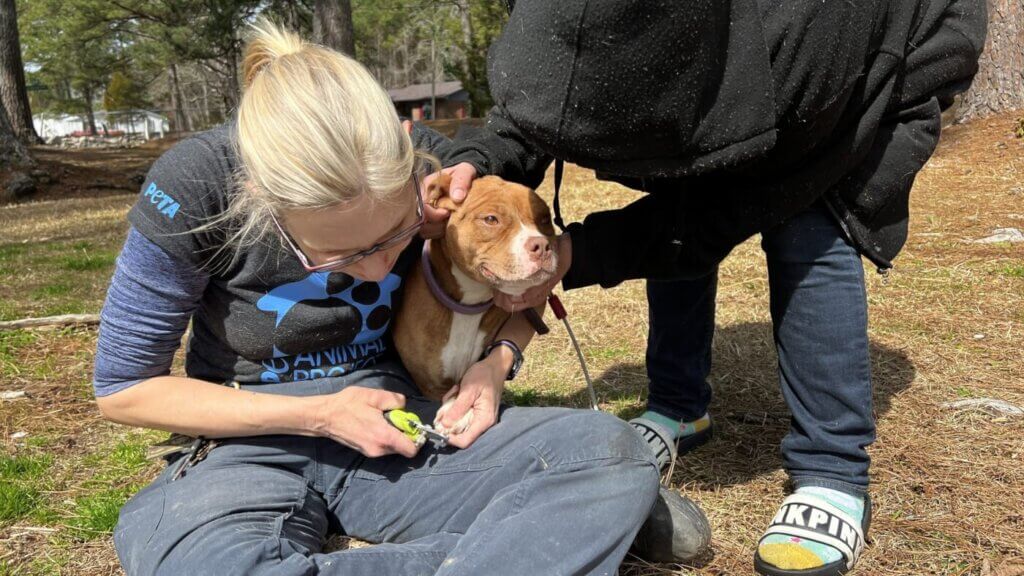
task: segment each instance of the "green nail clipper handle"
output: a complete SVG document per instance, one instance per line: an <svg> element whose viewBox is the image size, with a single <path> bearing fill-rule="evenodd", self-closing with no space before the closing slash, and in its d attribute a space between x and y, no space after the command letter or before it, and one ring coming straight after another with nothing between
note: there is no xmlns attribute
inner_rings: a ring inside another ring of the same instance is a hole
<svg viewBox="0 0 1024 576"><path fill-rule="evenodd" d="M422 433L419 427L423 425L420 418L417 414L399 409L384 411L384 418L393 426L402 432L414 442L420 438Z"/></svg>

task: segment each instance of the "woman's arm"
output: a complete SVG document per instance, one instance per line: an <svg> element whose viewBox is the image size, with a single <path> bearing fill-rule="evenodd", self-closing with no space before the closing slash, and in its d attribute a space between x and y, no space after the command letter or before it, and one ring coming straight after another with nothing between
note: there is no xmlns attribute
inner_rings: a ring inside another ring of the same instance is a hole
<svg viewBox="0 0 1024 576"><path fill-rule="evenodd" d="M334 394L305 397L295 397L245 391L194 379L170 376L163 376L148 379L116 393L97 398L97 404L106 418L119 423L176 432L191 436L204 436L209 438L283 434L327 437L371 457L397 453L410 457L419 450L406 436L388 424L382 415L383 411L405 407L405 397L393 392L353 386Z"/></svg>
<svg viewBox="0 0 1024 576"><path fill-rule="evenodd" d="M95 360L93 384L96 397L104 397L128 388L150 378L169 374L173 359L209 281L209 275L195 265L168 253L132 226L117 261L102 311Z"/></svg>
<svg viewBox="0 0 1024 576"><path fill-rule="evenodd" d="M94 381L98 407L108 419L121 423L207 437L244 436L271 434L291 434L329 437L372 457L397 452L411 457L417 451L414 444L384 421L382 411L405 406L403 396L389 392L353 387L335 394L300 398L237 390L205 381L168 375L181 338L209 280L200 269L171 256L132 228L118 261L101 317Z"/></svg>
<svg viewBox="0 0 1024 576"><path fill-rule="evenodd" d="M97 404L104 416L117 423L176 432L190 436L223 437L269 434L291 434L312 436L315 429L314 417L319 403L311 397L293 397L272 395L240 390L191 378L172 376L161 376L144 380L118 392L97 398Z"/></svg>

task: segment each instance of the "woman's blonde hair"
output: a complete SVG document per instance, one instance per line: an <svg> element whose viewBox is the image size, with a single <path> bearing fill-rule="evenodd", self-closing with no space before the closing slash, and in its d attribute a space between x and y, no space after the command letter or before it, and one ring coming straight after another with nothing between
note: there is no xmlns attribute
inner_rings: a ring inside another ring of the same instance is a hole
<svg viewBox="0 0 1024 576"><path fill-rule="evenodd" d="M243 94L238 111L236 143L243 170L224 218L234 224L225 244L240 247L262 238L271 228L270 214L287 209L320 209L342 203L365 194L376 200L388 199L407 185L419 157L388 95L364 67L348 56L305 41L263 18L253 25L242 62Z"/></svg>

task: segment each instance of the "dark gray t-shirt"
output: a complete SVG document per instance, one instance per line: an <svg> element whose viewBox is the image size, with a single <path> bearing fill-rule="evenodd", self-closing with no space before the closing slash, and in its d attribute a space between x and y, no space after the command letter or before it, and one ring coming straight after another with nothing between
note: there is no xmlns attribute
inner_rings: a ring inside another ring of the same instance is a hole
<svg viewBox="0 0 1024 576"><path fill-rule="evenodd" d="M225 125L189 138L177 144L153 164L136 204L127 218L141 234L175 258L209 270L211 276L193 316L185 369L189 377L218 382L274 383L314 379L344 374L393 356L388 328L404 274L415 260L420 242L415 242L401 256L393 271L382 282L364 282L339 272L308 273L275 234L242 250L225 261L219 258L211 265L210 258L224 244L224 229L195 230L225 211L239 166L233 142L233 126ZM437 150L448 144L438 134L417 127L413 137L418 146Z"/></svg>

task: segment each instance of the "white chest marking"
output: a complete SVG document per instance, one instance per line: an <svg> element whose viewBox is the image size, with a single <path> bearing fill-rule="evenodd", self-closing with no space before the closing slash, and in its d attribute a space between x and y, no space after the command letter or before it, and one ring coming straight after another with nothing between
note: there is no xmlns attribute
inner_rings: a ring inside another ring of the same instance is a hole
<svg viewBox="0 0 1024 576"><path fill-rule="evenodd" d="M468 315L452 313L452 321L447 340L441 352L442 372L445 378L460 380L471 365L478 360L483 350L485 334L479 327L484 314ZM474 304L484 302L493 296L491 289L487 286L471 279L457 268L453 267L452 272L463 294L461 302L467 304Z"/></svg>
<svg viewBox="0 0 1024 576"><path fill-rule="evenodd" d="M483 350L485 334L480 328L480 324L483 314L472 315L472 316L453 313L452 323L447 342L441 352L441 357L443 376L459 381L472 364L477 361Z"/></svg>

